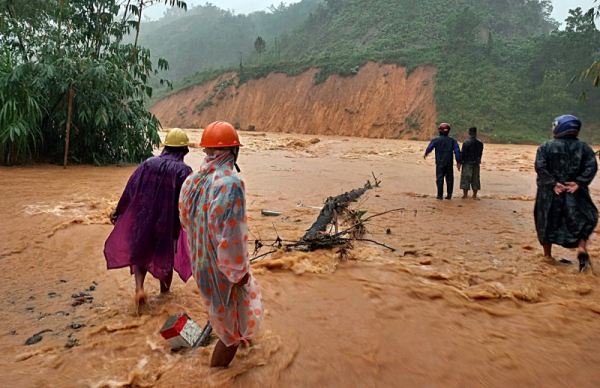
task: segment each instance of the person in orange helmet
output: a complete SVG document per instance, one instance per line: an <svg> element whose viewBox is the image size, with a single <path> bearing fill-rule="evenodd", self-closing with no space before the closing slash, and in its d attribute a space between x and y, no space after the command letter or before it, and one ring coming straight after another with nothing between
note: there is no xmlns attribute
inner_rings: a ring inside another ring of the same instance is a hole
<svg viewBox="0 0 600 388"><path fill-rule="evenodd" d="M244 183L234 170L239 171L237 160L241 143L233 126L226 122L219 121L210 124L205 128L200 144L204 149L206 157L200 170L190 175L182 187L179 200L181 225L187 233L193 274L200 289L205 306L209 314L209 321L219 339L211 358L211 367L227 367L234 357L241 342L245 343L259 332L263 314L262 294L258 283L251 273L248 249L248 232Z"/></svg>

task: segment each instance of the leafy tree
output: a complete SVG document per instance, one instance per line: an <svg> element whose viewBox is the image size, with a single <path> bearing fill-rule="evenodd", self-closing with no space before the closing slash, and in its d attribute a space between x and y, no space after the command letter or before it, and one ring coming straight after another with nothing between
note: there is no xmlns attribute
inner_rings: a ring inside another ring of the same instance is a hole
<svg viewBox="0 0 600 388"><path fill-rule="evenodd" d="M258 36L255 41L254 44L255 51L256 51L259 57L259 62L261 56L266 50L266 43L264 39L262 37Z"/></svg>
<svg viewBox="0 0 600 388"><path fill-rule="evenodd" d="M569 10L569 17L567 17L565 30L568 32L575 32L588 33L597 31L594 21L594 17L593 8L584 14L581 8L579 7L575 9Z"/></svg>
<svg viewBox="0 0 600 388"><path fill-rule="evenodd" d="M0 11L3 21L1 39L3 50L0 55L0 113L0 147L0 163L9 164L26 161L36 157L58 161L64 156L74 162L101 164L129 161L138 162L151 155L153 146L158 145L160 123L145 107L145 99L152 96L153 89L149 84L151 78L169 66L165 60L159 58L157 69L153 65L149 50L135 44L123 44L122 40L132 27L138 29L143 7L149 0L128 1L123 7L114 0L58 0L58 6L42 1L37 2L38 9L17 8L12 0L2 0ZM21 58L15 57L10 50L16 46L20 47ZM165 2L184 7L182 2L168 0ZM128 20L134 14L137 20ZM66 151L68 143L72 146Z"/></svg>

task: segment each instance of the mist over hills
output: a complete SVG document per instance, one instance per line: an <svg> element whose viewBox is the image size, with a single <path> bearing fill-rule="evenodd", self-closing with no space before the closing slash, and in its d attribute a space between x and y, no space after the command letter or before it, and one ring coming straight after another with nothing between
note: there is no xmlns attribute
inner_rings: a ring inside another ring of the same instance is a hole
<svg viewBox="0 0 600 388"><path fill-rule="evenodd" d="M152 50L153 55L167 58L171 65L170 77L181 80L176 89L204 82L227 70L237 70L241 81L266 75L272 70L293 75L312 67L321 68L314 81L321 82L330 74L353 75L368 61L395 63L413 69L420 65L433 65L438 69L436 80L436 98L440 120L453 122L458 127L478 126L488 135L501 141L539 141L548 137L549 124L555 116L566 113L579 114L589 128L600 128L597 90L589 90L589 101L586 105L577 101L585 85L577 83L566 86L572 78L598 58L600 39L592 18L585 15L586 10L572 11L564 32L556 30L558 23L552 19L550 2L534 0L374 0L367 3L359 0L304 0L298 3L271 8L269 12L256 12L249 15L236 15L211 5L193 8L187 13L173 11L161 20L143 25L140 43ZM253 44L259 35L266 41L266 51L258 54Z"/></svg>

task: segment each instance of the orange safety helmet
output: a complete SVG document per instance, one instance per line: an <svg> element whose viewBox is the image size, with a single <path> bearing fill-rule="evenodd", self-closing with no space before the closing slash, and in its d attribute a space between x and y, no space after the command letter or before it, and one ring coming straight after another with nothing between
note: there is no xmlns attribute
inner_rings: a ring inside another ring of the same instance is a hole
<svg viewBox="0 0 600 388"><path fill-rule="evenodd" d="M240 142L237 132L233 126L230 123L222 121L216 121L207 126L204 131L201 139L200 146L206 148L238 147L244 146Z"/></svg>

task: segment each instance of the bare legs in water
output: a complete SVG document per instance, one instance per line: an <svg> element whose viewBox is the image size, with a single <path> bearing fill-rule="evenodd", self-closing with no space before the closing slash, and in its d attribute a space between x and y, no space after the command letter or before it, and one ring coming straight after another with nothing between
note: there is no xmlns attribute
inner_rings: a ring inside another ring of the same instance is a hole
<svg viewBox="0 0 600 388"><path fill-rule="evenodd" d="M579 240L577 250L577 257L579 261L579 271L582 272L585 270L591 270L591 263L589 258L589 254L587 252L587 240ZM544 256L547 258L552 258L552 244L542 244L544 252Z"/></svg>
<svg viewBox="0 0 600 388"><path fill-rule="evenodd" d="M136 290L135 301L136 307L147 304L147 295L143 287L147 271L146 269L135 266L134 269L134 273L136 286ZM173 277L173 271L170 271L165 277L164 279L160 280L160 290L161 294L169 292Z"/></svg>
<svg viewBox="0 0 600 388"><path fill-rule="evenodd" d="M228 347L220 340L219 340L213 352L211 359L211 367L226 367L230 364L234 357L238 349L238 345L233 345Z"/></svg>
<svg viewBox="0 0 600 388"><path fill-rule="evenodd" d="M469 190L465 189L463 189L463 195L462 199L466 199L468 198L468 194ZM473 190L473 199L478 199L477 195L478 191L479 190Z"/></svg>

